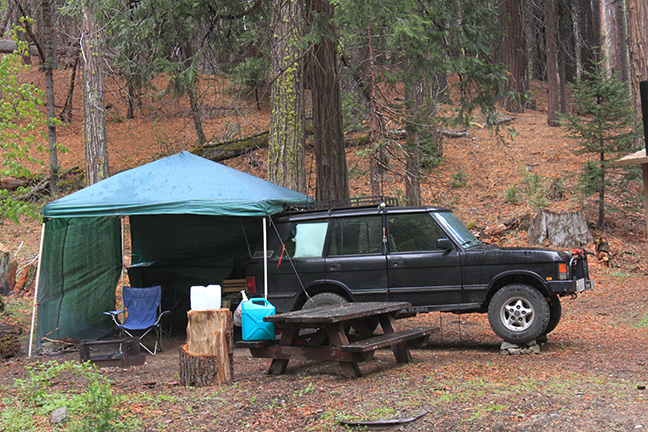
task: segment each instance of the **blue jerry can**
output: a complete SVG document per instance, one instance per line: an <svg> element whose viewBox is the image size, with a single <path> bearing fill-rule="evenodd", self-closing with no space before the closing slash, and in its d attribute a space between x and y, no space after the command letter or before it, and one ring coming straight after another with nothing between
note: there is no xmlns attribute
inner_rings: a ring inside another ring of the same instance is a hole
<svg viewBox="0 0 648 432"><path fill-rule="evenodd" d="M241 308L242 328L242 339L246 341L257 340L275 340L275 325L271 322L264 322L263 317L275 314L275 307L269 303L266 299L260 298L254 298L242 302Z"/></svg>

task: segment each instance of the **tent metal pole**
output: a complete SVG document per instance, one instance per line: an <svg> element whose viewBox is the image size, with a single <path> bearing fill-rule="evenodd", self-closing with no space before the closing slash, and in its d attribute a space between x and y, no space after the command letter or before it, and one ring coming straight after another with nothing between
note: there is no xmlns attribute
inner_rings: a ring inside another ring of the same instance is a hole
<svg viewBox="0 0 648 432"><path fill-rule="evenodd" d="M125 248L124 246L125 242L124 235L125 237L125 216L120 216L121 222L121 257L122 261L121 266L121 280L122 290L124 285L124 281L125 265L124 267L125 258L124 254Z"/></svg>
<svg viewBox="0 0 648 432"><path fill-rule="evenodd" d="M32 347L34 330L36 310L38 303L37 304L41 267L45 225L44 221L41 228L41 235L39 247L39 256L36 275L35 280L35 285L33 305L31 323L29 344L28 353L28 357L31 357L32 353Z"/></svg>
<svg viewBox="0 0 648 432"><path fill-rule="evenodd" d="M268 285L268 268L267 245L267 222L265 216L263 219L263 236L264 270L264 297L267 301Z"/></svg>

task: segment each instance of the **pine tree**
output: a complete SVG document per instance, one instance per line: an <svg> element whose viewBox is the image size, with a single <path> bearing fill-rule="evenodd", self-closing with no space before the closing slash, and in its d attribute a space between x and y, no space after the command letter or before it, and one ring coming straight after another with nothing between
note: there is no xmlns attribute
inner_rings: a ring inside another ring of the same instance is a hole
<svg viewBox="0 0 648 432"><path fill-rule="evenodd" d="M577 115L561 115L563 125L567 128L569 136L579 140L576 154L584 154L594 156L584 162L580 179L580 186L585 195L597 194L598 214L598 227L603 226L605 219L605 199L606 189L612 185L609 174L612 168L610 163L613 156L630 152L636 132L635 114L632 105L632 100L620 81L605 68L604 61L600 61L593 72L584 71L582 79L578 80L573 89L574 105Z"/></svg>

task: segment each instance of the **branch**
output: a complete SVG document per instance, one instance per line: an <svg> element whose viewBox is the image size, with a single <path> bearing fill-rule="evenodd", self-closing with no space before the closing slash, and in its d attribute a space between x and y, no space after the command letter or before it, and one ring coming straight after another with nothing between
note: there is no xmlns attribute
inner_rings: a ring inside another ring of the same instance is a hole
<svg viewBox="0 0 648 432"><path fill-rule="evenodd" d="M45 52L43 48L33 32L31 26L29 22L25 20L24 22L27 33L36 47L40 58L43 65L46 61ZM23 17L28 17L26 12L20 3L21 2L16 2L17 7L19 8L20 12Z"/></svg>

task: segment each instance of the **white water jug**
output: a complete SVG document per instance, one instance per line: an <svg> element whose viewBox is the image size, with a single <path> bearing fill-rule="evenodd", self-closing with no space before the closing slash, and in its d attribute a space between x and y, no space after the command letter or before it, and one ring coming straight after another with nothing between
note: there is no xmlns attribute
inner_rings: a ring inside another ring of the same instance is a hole
<svg viewBox="0 0 648 432"><path fill-rule="evenodd" d="M190 292L190 296L191 310L211 310L220 309L221 305L221 285L209 285L207 286L192 286Z"/></svg>

